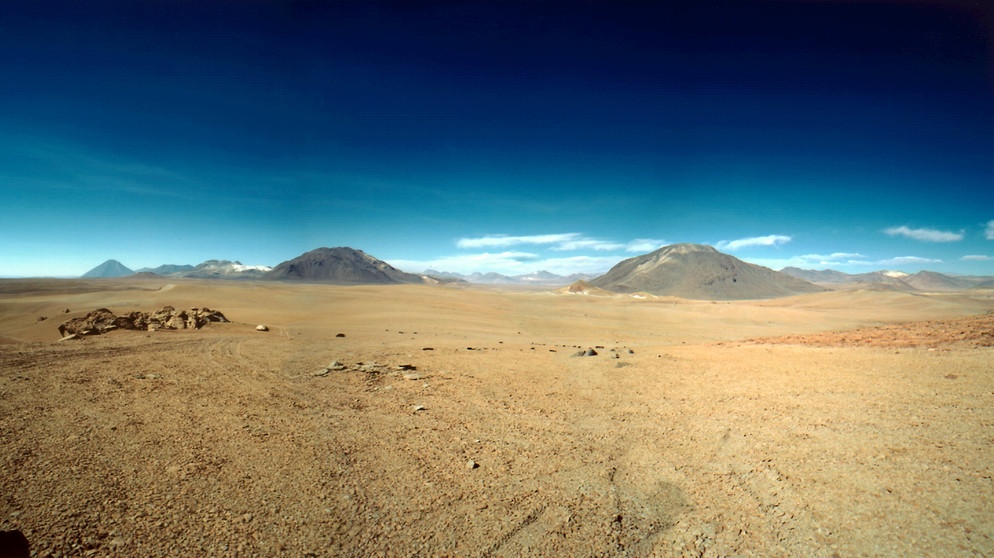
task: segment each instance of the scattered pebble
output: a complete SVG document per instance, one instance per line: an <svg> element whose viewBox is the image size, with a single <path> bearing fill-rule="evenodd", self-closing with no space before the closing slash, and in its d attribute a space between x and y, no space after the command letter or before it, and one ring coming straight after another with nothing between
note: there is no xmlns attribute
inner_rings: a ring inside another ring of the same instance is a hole
<svg viewBox="0 0 994 558"><path fill-rule="evenodd" d="M418 412L426 410L424 409L426 408L422 405L416 405L412 406L412 412Z"/></svg>
<svg viewBox="0 0 994 558"><path fill-rule="evenodd" d="M269 331L269 329L266 325L260 324L255 327L256 331L264 332Z"/></svg>
<svg viewBox="0 0 994 558"><path fill-rule="evenodd" d="M466 465L466 469L471 470L479 467L479 465L473 460L471 459L467 461Z"/></svg>
<svg viewBox="0 0 994 558"><path fill-rule="evenodd" d="M343 333L337 333L336 336L336 338L343 338L347 336Z"/></svg>

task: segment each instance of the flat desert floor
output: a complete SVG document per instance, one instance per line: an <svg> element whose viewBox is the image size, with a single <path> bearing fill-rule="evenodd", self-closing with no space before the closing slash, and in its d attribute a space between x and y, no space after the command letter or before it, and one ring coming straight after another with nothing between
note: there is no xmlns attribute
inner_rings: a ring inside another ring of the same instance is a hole
<svg viewBox="0 0 994 558"><path fill-rule="evenodd" d="M994 543L994 292L918 295L850 290L763 301L711 302L467 287L298 285L275 282L132 280L0 281L0 530L21 530L38 556L993 556ZM218 309L232 321L194 330L146 332L123 331L59 343L58 324L94 309L154 311L165 306ZM597 356L573 356L591 347Z"/></svg>

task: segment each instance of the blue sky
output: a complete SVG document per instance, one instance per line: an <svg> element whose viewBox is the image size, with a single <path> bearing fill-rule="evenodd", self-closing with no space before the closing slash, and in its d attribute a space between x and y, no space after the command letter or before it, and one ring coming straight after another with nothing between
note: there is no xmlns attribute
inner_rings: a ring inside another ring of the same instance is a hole
<svg viewBox="0 0 994 558"><path fill-rule="evenodd" d="M882 269L994 275L994 15L982 2L758 2L745 0L672 6L645 2L470 3L172 2L6 2L0 13L0 276L75 276L112 257L133 268L221 259L271 266L319 246L352 246L411 271L600 273L622 259L674 242L706 243L755 264L861 272Z"/></svg>

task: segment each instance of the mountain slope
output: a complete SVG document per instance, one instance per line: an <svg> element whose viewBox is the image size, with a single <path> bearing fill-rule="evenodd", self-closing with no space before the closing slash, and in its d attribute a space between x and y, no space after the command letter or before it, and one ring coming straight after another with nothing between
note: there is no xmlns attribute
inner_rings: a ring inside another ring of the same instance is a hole
<svg viewBox="0 0 994 558"><path fill-rule="evenodd" d="M263 280L286 280L340 284L410 284L423 282L420 276L401 271L361 251L346 247L319 248L303 254L291 260L283 262L261 276Z"/></svg>
<svg viewBox="0 0 994 558"><path fill-rule="evenodd" d="M109 259L96 267L85 273L80 277L85 278L108 278L128 276L134 274L134 271L126 267L118 261L113 259Z"/></svg>
<svg viewBox="0 0 994 558"><path fill-rule="evenodd" d="M590 281L590 285L622 293L639 292L708 300L728 300L772 298L797 294L823 291L823 288L798 278L760 266L744 262L734 257L720 252L710 246L693 244L677 244L664 247L651 253L621 261L607 273Z"/></svg>

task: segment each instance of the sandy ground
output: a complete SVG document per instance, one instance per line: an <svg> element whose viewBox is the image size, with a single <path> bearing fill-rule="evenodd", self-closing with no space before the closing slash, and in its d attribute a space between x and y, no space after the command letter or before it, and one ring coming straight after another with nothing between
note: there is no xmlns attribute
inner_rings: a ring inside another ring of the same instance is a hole
<svg viewBox="0 0 994 558"><path fill-rule="evenodd" d="M425 286L347 287L206 281L7 281L0 281L0 530L22 530L36 556L734 556L994 556L994 348L994 297L990 291L926 296L883 292L832 292L766 301L720 303ZM58 323L97 308L150 311L166 306L217 308L233 321L194 331L118 332L58 343ZM572 356L591 347L598 356Z"/></svg>

